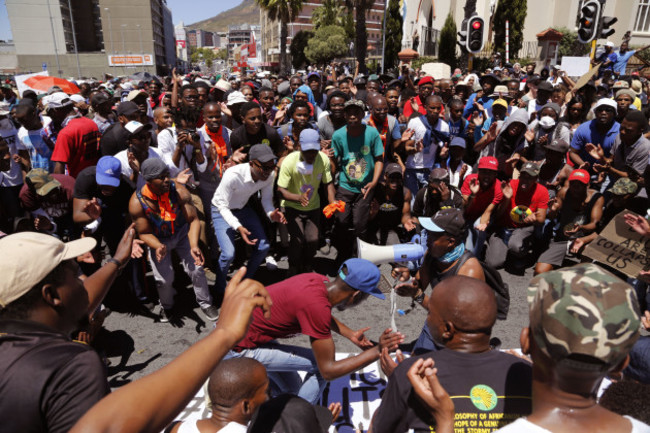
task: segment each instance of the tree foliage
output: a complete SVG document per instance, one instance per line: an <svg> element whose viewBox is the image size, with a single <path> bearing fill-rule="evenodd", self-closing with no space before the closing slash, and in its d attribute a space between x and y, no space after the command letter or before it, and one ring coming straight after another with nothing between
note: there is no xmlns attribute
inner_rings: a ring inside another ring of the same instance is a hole
<svg viewBox="0 0 650 433"><path fill-rule="evenodd" d="M350 11L354 10L355 24L355 52L356 60L358 64L360 73L367 73L366 61L368 41L366 27L366 13L372 6L375 0L346 0L346 5Z"/></svg>
<svg viewBox="0 0 650 433"><path fill-rule="evenodd" d="M222 60L226 60L228 55L227 49L225 48L221 49L216 53L216 58Z"/></svg>
<svg viewBox="0 0 650 433"><path fill-rule="evenodd" d="M217 56L213 50L209 48L190 48L190 61L195 64L204 61L207 67L211 67L213 62L217 57Z"/></svg>
<svg viewBox="0 0 650 433"><path fill-rule="evenodd" d="M308 43L314 36L314 32L305 30L305 31L302 30L297 33L293 39L290 47L290 51L292 60L292 64L295 69L300 69L304 65L308 63L309 61L305 53Z"/></svg>
<svg viewBox="0 0 650 433"><path fill-rule="evenodd" d="M575 56L580 57L588 54L590 50L590 46L588 44L584 44L579 41L577 32L571 30L565 27L559 27L553 29L563 34L563 36L559 44L558 57L558 61L565 56Z"/></svg>
<svg viewBox="0 0 650 433"><path fill-rule="evenodd" d="M292 22L302 9L303 5L303 0L255 0L258 5L263 9L266 10L271 20L279 20L281 25L280 36L280 70L285 71L288 69L286 59L286 46L288 35L288 30L287 26L289 22Z"/></svg>
<svg viewBox="0 0 650 433"><path fill-rule="evenodd" d="M498 52L505 52L505 31L506 21L509 21L510 45L510 53L518 53L523 45L523 33L524 23L527 13L527 0L499 0L494 16L493 27L495 39L495 50Z"/></svg>
<svg viewBox="0 0 650 433"><path fill-rule="evenodd" d="M385 39L385 64L384 69L387 70L397 66L399 61L398 54L401 50L403 21L400 12L399 0L390 0L388 4L388 8L386 20Z"/></svg>
<svg viewBox="0 0 650 433"><path fill-rule="evenodd" d="M344 26L344 22L346 14L345 7L342 5L341 0L323 0L322 5L314 9L312 16L312 20L315 30L325 26L334 25Z"/></svg>
<svg viewBox="0 0 650 433"><path fill-rule="evenodd" d="M448 64L452 70L456 68L457 62L456 52L457 32L456 23L450 11L441 30L440 34L439 57L440 62Z"/></svg>
<svg viewBox="0 0 650 433"><path fill-rule="evenodd" d="M344 30L341 26L332 25L319 28L308 42L305 51L305 55L310 62L321 65L325 65L337 57L341 57L347 54L348 48Z"/></svg>

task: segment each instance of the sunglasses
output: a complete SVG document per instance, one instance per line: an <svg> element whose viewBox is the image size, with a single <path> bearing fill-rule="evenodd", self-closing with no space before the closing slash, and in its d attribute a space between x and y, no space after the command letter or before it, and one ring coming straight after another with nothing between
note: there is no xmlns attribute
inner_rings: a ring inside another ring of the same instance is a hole
<svg viewBox="0 0 650 433"><path fill-rule="evenodd" d="M257 162L255 162L255 165L261 170L266 173L268 173L274 170L275 168L275 164L269 165L262 165L261 163Z"/></svg>

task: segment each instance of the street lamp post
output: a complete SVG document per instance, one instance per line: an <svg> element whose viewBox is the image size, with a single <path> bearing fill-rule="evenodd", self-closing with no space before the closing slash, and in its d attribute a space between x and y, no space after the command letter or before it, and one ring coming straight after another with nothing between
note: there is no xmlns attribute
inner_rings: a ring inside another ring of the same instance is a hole
<svg viewBox="0 0 650 433"><path fill-rule="evenodd" d="M137 24L137 27L139 32L139 36L141 52L142 56L144 54L143 47L142 35L141 26L140 24Z"/></svg>
<svg viewBox="0 0 650 433"><path fill-rule="evenodd" d="M113 40L112 29L112 24L110 10L107 6L103 9L106 11L108 18L108 26L109 34L110 46L110 50L114 55L115 53L114 44Z"/></svg>
<svg viewBox="0 0 650 433"><path fill-rule="evenodd" d="M121 34L122 40L122 47L123 67L124 73L126 76L126 55L125 42L124 35L125 29L127 25L125 24L121 24L122 30Z"/></svg>
<svg viewBox="0 0 650 433"><path fill-rule="evenodd" d="M74 22L71 3L71 0L68 0L69 15L70 15L72 33L77 65L78 74L78 78L81 78L81 71L78 50Z"/></svg>
<svg viewBox="0 0 650 433"><path fill-rule="evenodd" d="M56 37L54 29L53 18L51 12L50 6L50 2L48 0L48 12L50 20L52 34L53 38L52 38L54 45L55 55L58 75L60 76L62 75L62 71L60 65L59 57L58 53L58 49L56 41Z"/></svg>

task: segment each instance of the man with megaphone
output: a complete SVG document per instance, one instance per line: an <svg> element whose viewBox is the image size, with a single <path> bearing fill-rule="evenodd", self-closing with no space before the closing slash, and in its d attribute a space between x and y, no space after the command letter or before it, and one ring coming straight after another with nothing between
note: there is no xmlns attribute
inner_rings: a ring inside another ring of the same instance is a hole
<svg viewBox="0 0 650 433"><path fill-rule="evenodd" d="M456 275L460 275L485 281L485 274L481 264L471 251L465 249L466 225L462 210L454 208L448 208L438 211L432 218L420 217L419 221L427 235L427 250L423 259L421 268L417 271L414 278L410 280L411 276L408 268L399 266L393 269L392 276L405 283L397 284L396 291L398 295L411 298L428 310L428 296L424 293L429 286L433 287L445 278ZM436 349L426 323L413 349L413 353L419 353ZM390 361L389 364L395 365L386 351L382 356L384 362Z"/></svg>

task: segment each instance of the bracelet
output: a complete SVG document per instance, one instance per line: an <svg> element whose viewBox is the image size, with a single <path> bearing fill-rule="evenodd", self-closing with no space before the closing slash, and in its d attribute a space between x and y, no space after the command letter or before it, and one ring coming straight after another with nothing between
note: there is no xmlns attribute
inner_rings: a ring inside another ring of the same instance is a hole
<svg viewBox="0 0 650 433"><path fill-rule="evenodd" d="M202 153L201 149L194 149L194 153L198 154Z"/></svg>
<svg viewBox="0 0 650 433"><path fill-rule="evenodd" d="M116 265L118 269L118 270L122 270L122 269L126 263L124 264L112 257L107 260L107 263L112 263Z"/></svg>
<svg viewBox="0 0 650 433"><path fill-rule="evenodd" d="M418 289L419 295L417 293L414 297L413 295L413 301L419 304L422 304L425 296L424 291L421 290L423 289Z"/></svg>

